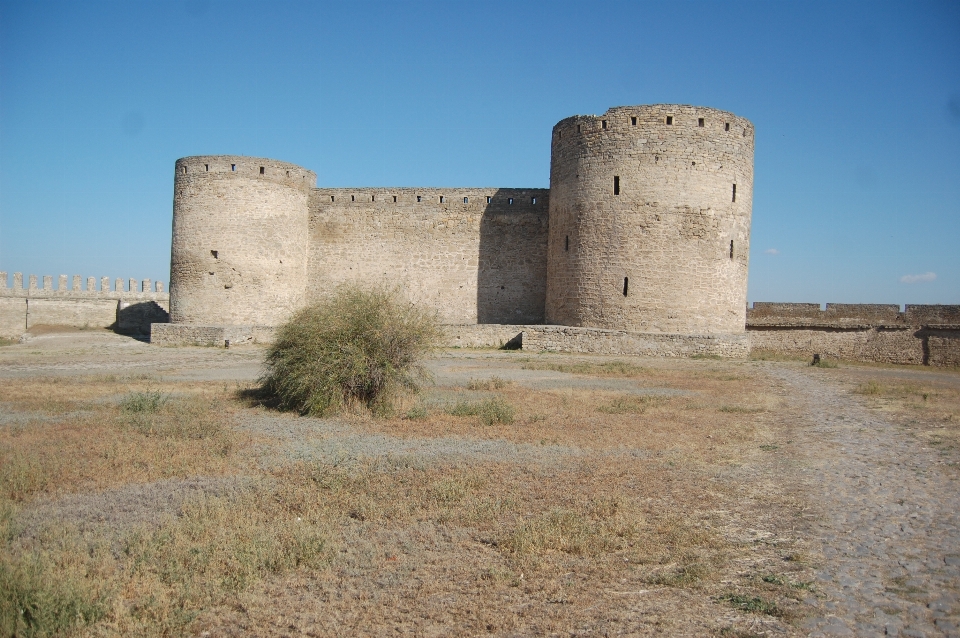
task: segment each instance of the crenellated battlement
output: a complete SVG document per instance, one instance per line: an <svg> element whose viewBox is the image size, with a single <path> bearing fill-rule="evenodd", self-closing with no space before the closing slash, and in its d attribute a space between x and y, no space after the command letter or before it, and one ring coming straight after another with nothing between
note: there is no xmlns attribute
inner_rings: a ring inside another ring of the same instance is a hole
<svg viewBox="0 0 960 638"><path fill-rule="evenodd" d="M177 160L175 166L175 188L199 180L226 180L239 179L269 182L279 184L305 192L316 186L316 176L314 172L294 164L266 158L228 155L210 155L186 157Z"/></svg>
<svg viewBox="0 0 960 638"><path fill-rule="evenodd" d="M565 141L575 143L579 136L608 134L613 135L635 134L639 137L649 138L651 133L662 135L685 135L711 137L720 142L736 143L738 138L753 143L754 128L749 120L729 112L709 107L671 104L646 105L610 107L603 115L576 115L563 119L553 127L554 143Z"/></svg>
<svg viewBox="0 0 960 638"><path fill-rule="evenodd" d="M402 187L398 188L315 188L311 194L311 209L331 209L342 208L348 210L362 207L370 209L390 209L394 204L397 210L409 212L420 212L428 210L451 212L457 211L468 212L536 213L547 214L549 201L549 189L467 188L419 188Z"/></svg>
<svg viewBox="0 0 960 638"><path fill-rule="evenodd" d="M40 278L31 273L24 284L24 274L20 272L13 273L12 286L9 285L8 272L0 271L0 296L30 298L64 298L117 299L121 298L167 299L169 295L164 290L164 283L160 281L153 282L150 278L141 280L132 278L126 281L121 278L116 278L111 288L111 277L101 277L99 281L101 287L97 288L97 277L86 277L85 287L81 285L82 279L80 275L73 275L68 286L68 276L63 274L57 276L57 287L53 286L54 276L44 275Z"/></svg>

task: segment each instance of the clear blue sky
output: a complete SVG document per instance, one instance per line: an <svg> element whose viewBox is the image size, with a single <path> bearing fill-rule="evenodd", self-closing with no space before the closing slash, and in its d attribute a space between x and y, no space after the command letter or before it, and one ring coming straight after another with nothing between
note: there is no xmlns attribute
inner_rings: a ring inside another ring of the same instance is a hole
<svg viewBox="0 0 960 638"><path fill-rule="evenodd" d="M400 2L188 1L42 2L0 2L0 271L168 280L174 160L194 154L245 154L293 162L316 171L320 186L548 186L550 131L555 122L572 114L601 113L611 106L662 102L714 106L751 119L757 127L749 301L960 303L960 2L748 2Z"/></svg>

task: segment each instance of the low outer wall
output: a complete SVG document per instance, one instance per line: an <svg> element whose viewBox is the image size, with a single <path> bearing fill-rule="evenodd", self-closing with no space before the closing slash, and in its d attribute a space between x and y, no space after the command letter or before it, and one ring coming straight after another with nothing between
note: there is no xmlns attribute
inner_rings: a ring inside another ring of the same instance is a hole
<svg viewBox="0 0 960 638"><path fill-rule="evenodd" d="M747 310L747 329L750 335L752 349L760 349L796 356L809 357L816 353L835 358L871 362L942 366L960 366L960 305L907 305L902 313L897 305L865 304L827 304L823 311L818 304L757 303Z"/></svg>
<svg viewBox="0 0 960 638"><path fill-rule="evenodd" d="M144 280L145 291L137 291L135 285L130 285L133 290L125 291L118 285L118 290L110 290L108 284L105 290L96 290L92 282L88 280L88 289L80 289L78 282L73 289L58 289L15 286L22 282L22 276L15 276L13 288L6 288L6 273L0 273L0 333L0 337L17 338L39 325L51 325L81 328L107 328L130 334L149 334L151 324L168 321L169 295L163 292L152 292L149 280ZM44 277L48 284L52 277Z"/></svg>
<svg viewBox="0 0 960 638"><path fill-rule="evenodd" d="M223 347L227 345L244 345L258 343L268 343L272 341L274 336L274 328L266 326L249 326L227 325L210 326L187 324L158 323L153 325L150 335L150 343L155 345L176 346L190 345Z"/></svg>
<svg viewBox="0 0 960 638"><path fill-rule="evenodd" d="M523 350L568 352L601 354L670 357L715 356L730 358L746 358L749 353L749 337L743 333L720 335L694 335L659 333L631 333L622 331L556 326L526 326L522 336L522 346Z"/></svg>

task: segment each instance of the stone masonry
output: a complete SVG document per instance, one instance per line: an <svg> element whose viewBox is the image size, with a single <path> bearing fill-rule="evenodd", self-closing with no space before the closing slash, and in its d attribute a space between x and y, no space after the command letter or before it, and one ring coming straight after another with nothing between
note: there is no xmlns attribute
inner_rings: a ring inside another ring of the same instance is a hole
<svg viewBox="0 0 960 638"><path fill-rule="evenodd" d="M194 339L186 326L277 326L296 309L346 282L399 285L412 300L433 307L448 325L535 325L547 322L576 327L646 333L732 336L731 353L742 351L753 168L753 128L747 120L716 109L673 105L615 107L602 116L576 116L554 127L550 189L511 188L316 188L314 172L276 160L237 156L196 156L176 161L171 269L171 323L185 326L157 336L159 341L202 340L215 333L200 329Z"/></svg>
<svg viewBox="0 0 960 638"><path fill-rule="evenodd" d="M270 340L273 329L298 309L345 283L399 286L412 301L434 308L446 326L448 346L517 345L530 349L615 354L746 356L751 347L804 356L818 353L839 358L936 365L960 364L960 306L911 306L902 314L897 306L789 304L756 304L748 311L746 300L753 186L754 127L748 120L723 110L683 105L617 106L598 116L572 116L552 128L550 188L316 188L316 173L287 162L243 156L200 156L178 159L175 168L169 325L154 325L152 342L220 344Z"/></svg>

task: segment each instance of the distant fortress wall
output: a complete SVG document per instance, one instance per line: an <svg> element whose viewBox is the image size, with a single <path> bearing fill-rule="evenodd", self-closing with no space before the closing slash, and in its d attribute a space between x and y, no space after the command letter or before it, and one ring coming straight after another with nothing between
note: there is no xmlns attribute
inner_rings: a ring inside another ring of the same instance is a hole
<svg viewBox="0 0 960 638"><path fill-rule="evenodd" d="M86 287L81 286L82 278L75 274L69 282L67 275L60 275L54 289L54 277L29 275L25 287L22 273L13 273L13 286L8 288L8 274L0 271L0 337L16 338L39 326L63 326L79 328L107 328L130 334L150 334L150 324L168 322L169 296L162 283L149 280L100 278L99 282L93 277L86 278Z"/></svg>
<svg viewBox="0 0 960 638"><path fill-rule="evenodd" d="M898 305L878 304L827 304L824 310L818 304L757 302L747 309L746 324L752 350L807 357L815 353L838 359L872 362L945 366L960 366L960 305L905 305L903 312Z"/></svg>

